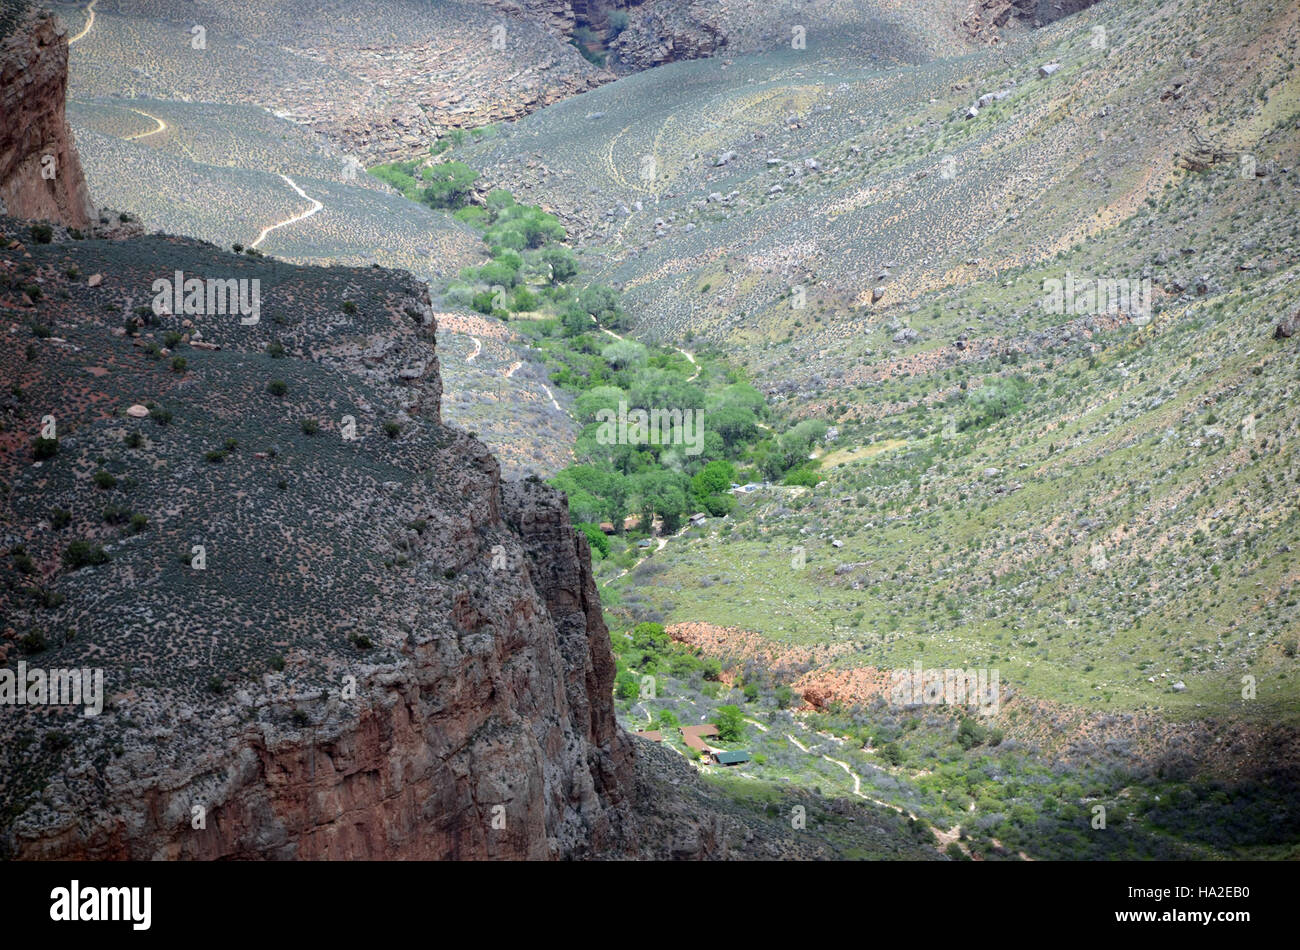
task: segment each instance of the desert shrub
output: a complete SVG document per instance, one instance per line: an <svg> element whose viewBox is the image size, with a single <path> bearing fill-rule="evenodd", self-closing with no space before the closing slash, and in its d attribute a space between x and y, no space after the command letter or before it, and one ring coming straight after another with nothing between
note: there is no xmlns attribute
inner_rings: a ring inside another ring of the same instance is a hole
<svg viewBox="0 0 1300 950"><path fill-rule="evenodd" d="M90 566L103 564L109 562L109 557L101 545L93 545L89 542L84 540L75 540L68 545L62 556L63 563L70 568L75 570Z"/></svg>
<svg viewBox="0 0 1300 950"><path fill-rule="evenodd" d="M1023 408L1025 393L1030 386L1023 376L1017 376L990 382L973 391L968 391L966 399L967 412L959 425L961 430L982 428L1016 412Z"/></svg>
<svg viewBox="0 0 1300 950"><path fill-rule="evenodd" d="M130 509L121 505L109 505L103 511L102 516L104 521L109 524L117 525L126 523L131 517Z"/></svg>
<svg viewBox="0 0 1300 950"><path fill-rule="evenodd" d="M25 653L30 654L42 652L49 647L44 632L37 630L29 632L20 638L19 642L21 647Z"/></svg>
<svg viewBox="0 0 1300 950"><path fill-rule="evenodd" d="M988 729L969 716L962 720L957 733L957 740L963 749L968 750L985 742L989 736Z"/></svg>

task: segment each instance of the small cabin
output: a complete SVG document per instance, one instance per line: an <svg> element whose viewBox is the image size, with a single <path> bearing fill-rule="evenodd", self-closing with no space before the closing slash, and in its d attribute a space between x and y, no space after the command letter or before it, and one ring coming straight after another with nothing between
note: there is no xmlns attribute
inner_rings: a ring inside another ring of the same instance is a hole
<svg viewBox="0 0 1300 950"><path fill-rule="evenodd" d="M732 751L719 751L713 753L714 761L719 765L726 766L742 764L751 760L751 754L747 751L736 750Z"/></svg>

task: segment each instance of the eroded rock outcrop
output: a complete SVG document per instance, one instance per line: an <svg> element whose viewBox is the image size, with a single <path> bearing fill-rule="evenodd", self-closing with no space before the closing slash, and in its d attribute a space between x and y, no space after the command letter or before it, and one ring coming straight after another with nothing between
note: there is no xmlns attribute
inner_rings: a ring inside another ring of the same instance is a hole
<svg viewBox="0 0 1300 950"><path fill-rule="evenodd" d="M68 46L65 27L50 14L33 9L10 9L0 39L0 182L0 210L19 218L46 220L85 230L94 222L95 213L73 138L64 117L67 76Z"/></svg>
<svg viewBox="0 0 1300 950"><path fill-rule="evenodd" d="M1023 23L1033 26L1043 26L1092 6L1100 0L972 0L970 8L961 24L972 38L993 42L1001 39L1001 30L1010 24Z"/></svg>
<svg viewBox="0 0 1300 950"><path fill-rule="evenodd" d="M570 858L623 853L633 782L633 752L614 717L609 637L600 616L585 538L571 529L565 498L541 482L506 483L488 449L440 420L441 382L427 288L407 275L373 268L308 268L234 254L186 239L155 236L0 250L0 267L46 288L36 304L21 301L22 285L0 284L4 306L31 308L61 332L29 359L24 338L7 334L0 356L5 378L22 379L25 399L9 404L0 447L0 478L11 488L0 511L0 537L31 562L0 558L0 660L6 668L103 669L105 702L98 716L73 707L0 705L0 801L0 850L16 858L433 858ZM261 283L260 321L246 326L234 315L169 313L122 318L151 299L153 282L177 272ZM30 434L39 430L38 410L59 420L58 453L34 460ZM147 526L127 531L101 516L105 506L147 514ZM103 562L79 567L66 556L73 541L103 548ZM182 371L157 358L157 340L188 359ZM70 514L58 531L45 518L53 508ZM100 466L113 472L113 485L87 477ZM18 233L18 221L0 218L6 236Z"/></svg>

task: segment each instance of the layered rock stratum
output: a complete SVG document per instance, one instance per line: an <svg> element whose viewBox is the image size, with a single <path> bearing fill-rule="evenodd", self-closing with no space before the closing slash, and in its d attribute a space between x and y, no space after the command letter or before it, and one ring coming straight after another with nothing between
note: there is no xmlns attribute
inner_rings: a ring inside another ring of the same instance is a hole
<svg viewBox="0 0 1300 950"><path fill-rule="evenodd" d="M564 497L537 481L511 486L481 442L443 425L434 318L426 287L403 272L303 268L164 236L46 242L16 219L5 219L0 291L9 330L1 357L7 381L0 459L4 485L3 661L11 670L102 669L105 696L97 716L71 705L3 705L3 851L16 858L548 858L600 854L620 841L618 807L632 789L632 751L612 711L613 665L584 537L571 529ZM49 16L32 13L5 23L3 185L11 211L77 228L93 214L63 113L68 44L63 29ZM233 296L189 306L156 283L218 280ZM48 188L31 177L41 154L55 153L61 171ZM88 566L68 557L81 544L97 552Z"/></svg>
<svg viewBox="0 0 1300 950"><path fill-rule="evenodd" d="M244 257L184 239L149 237L5 251L6 305L53 331L28 359L29 333L7 335L4 364L23 396L8 403L3 452L6 551L23 550L35 567L11 574L4 594L5 660L52 668L104 668L107 703L99 717L68 708L5 707L4 792L10 854L25 858L384 858L573 857L610 846L631 771L630 743L614 722L608 637L596 601L586 541L571 530L564 498L538 482L509 486L483 444L440 422L441 383L426 289L408 276L376 269L310 269ZM152 314L152 282L176 273L260 282L261 322L245 327L237 315ZM58 454L33 460L34 411L57 420ZM60 560L74 539L103 546L108 563L74 570ZM19 280L68 297L31 303ZM109 509L146 515L147 527L117 524ZM111 471L113 487L96 487L91 475ZM70 512L69 524L52 527L54 509ZM267 392L273 378L288 382L283 396ZM131 405L152 407L152 417L134 418Z"/></svg>
<svg viewBox="0 0 1300 950"><path fill-rule="evenodd" d="M95 213L73 138L64 117L68 54L66 27L53 16L17 2L6 13L0 29L0 108L5 120L0 127L0 210L22 218L42 219L84 229L92 224Z"/></svg>

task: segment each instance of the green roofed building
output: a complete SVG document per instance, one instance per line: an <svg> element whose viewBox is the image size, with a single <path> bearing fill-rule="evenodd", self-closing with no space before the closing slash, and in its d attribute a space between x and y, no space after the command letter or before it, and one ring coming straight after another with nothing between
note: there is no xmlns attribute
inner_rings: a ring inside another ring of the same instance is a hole
<svg viewBox="0 0 1300 950"><path fill-rule="evenodd" d="M722 765L730 765L741 764L750 761L752 755L747 751L720 751L714 753L714 758L717 764Z"/></svg>

